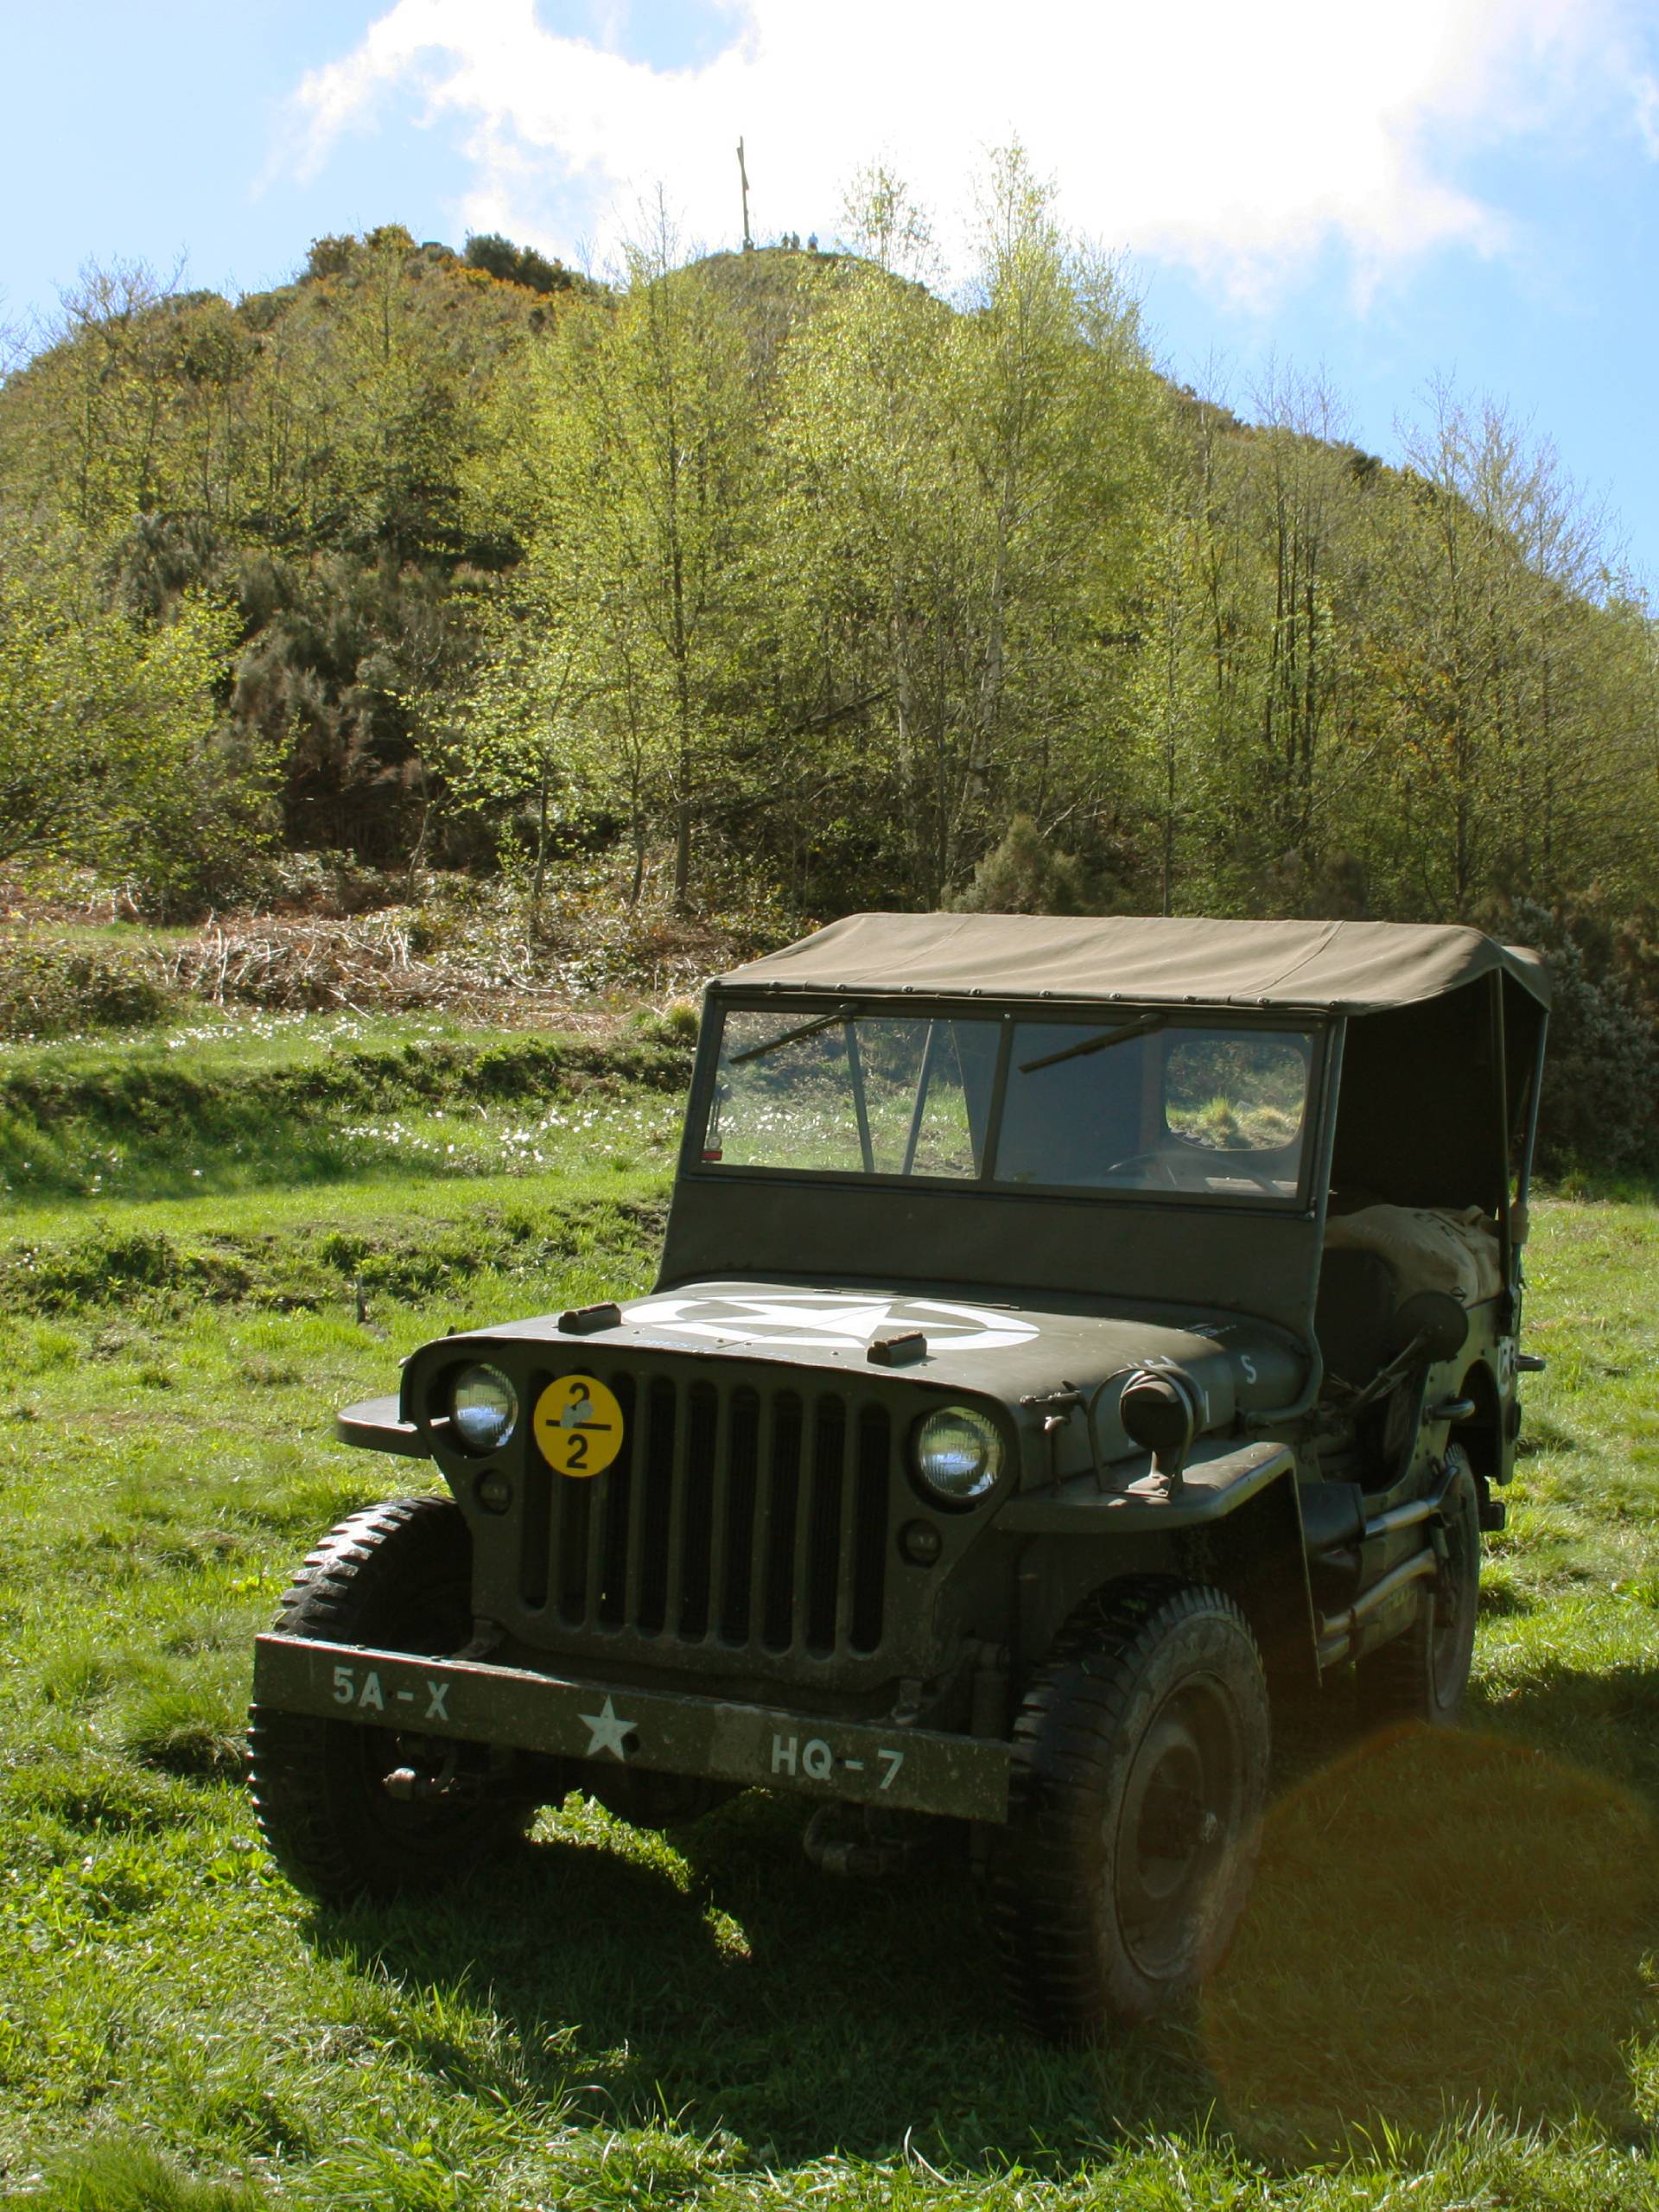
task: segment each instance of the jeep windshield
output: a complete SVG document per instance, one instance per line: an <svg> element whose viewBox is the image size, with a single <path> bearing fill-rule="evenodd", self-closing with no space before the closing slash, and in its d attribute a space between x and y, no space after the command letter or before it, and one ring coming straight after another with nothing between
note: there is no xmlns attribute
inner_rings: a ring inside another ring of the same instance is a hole
<svg viewBox="0 0 1659 2212"><path fill-rule="evenodd" d="M1306 1027L1249 1026L1147 1008L1062 1020L877 1012L842 1004L816 1009L798 1003L786 1009L725 1009L715 1087L698 1147L703 1166L852 1179L949 1181L1004 1188L1181 1193L1217 1200L1294 1200L1300 1191L1313 1039Z"/></svg>

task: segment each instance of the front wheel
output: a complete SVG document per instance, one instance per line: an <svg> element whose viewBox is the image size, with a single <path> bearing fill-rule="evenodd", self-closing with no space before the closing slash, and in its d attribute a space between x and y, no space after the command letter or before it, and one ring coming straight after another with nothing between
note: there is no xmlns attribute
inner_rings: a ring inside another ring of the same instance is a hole
<svg viewBox="0 0 1659 2212"><path fill-rule="evenodd" d="M255 1704L250 1717L250 1780L258 1827L270 1851L296 1885L323 1901L432 1889L514 1840L524 1826L526 1806L493 1793L473 1748L347 1721L289 1713ZM472 1636L470 1538L462 1515L448 1497L401 1499L357 1512L330 1531L301 1567L273 1626L286 1634L436 1656L458 1653ZM387 1783L401 1769L404 1786Z"/></svg>
<svg viewBox="0 0 1659 2212"><path fill-rule="evenodd" d="M1067 1632L1027 1690L1014 1727L1011 1818L992 1843L992 1910L1005 1978L1014 2009L1033 2031L1057 2039L1090 2036L1111 2023L1144 2018L1190 1994L1222 1955L1240 1914L1254 1870L1269 1758L1269 1709L1261 1660L1249 1629L1232 1601L1211 1588L1147 1582L1109 1592Z"/></svg>

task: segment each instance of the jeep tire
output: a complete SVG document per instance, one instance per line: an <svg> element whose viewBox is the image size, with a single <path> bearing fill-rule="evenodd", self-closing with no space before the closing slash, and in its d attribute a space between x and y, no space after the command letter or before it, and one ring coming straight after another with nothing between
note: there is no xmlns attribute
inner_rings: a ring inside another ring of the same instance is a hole
<svg viewBox="0 0 1659 2212"><path fill-rule="evenodd" d="M1215 1589L1143 1580L1111 1588L1071 1624L1027 1687L1015 1720L1010 1821L991 1841L991 1912L1011 2003L1029 2028L1054 2040L1090 2037L1113 2023L1141 2019L1188 1996L1220 1958L1233 1932L1254 1872L1268 1766L1270 1732L1267 1690L1255 1641L1236 1605Z"/></svg>
<svg viewBox="0 0 1659 2212"><path fill-rule="evenodd" d="M511 1845L524 1830L527 1806L488 1790L486 1752L380 1726L271 1710L255 1702L250 1716L250 1780L257 1822L267 1847L295 1885L323 1902L432 1889L460 1874L486 1853ZM448 1497L397 1500L354 1513L329 1532L307 1558L285 1595L274 1629L284 1634L433 1656L459 1652L472 1637L470 1538L461 1513ZM448 1766L451 1788L436 1796L394 1798L385 1784L394 1770L406 1767L430 1778Z"/></svg>
<svg viewBox="0 0 1659 2212"><path fill-rule="evenodd" d="M1477 1485L1465 1450L1454 1445L1446 1452L1443 1555L1438 1577L1425 1584L1411 1627L1357 1662L1355 1673L1363 1726L1376 1730L1407 1722L1443 1727L1460 1721L1472 1657L1478 1599L1481 1550Z"/></svg>

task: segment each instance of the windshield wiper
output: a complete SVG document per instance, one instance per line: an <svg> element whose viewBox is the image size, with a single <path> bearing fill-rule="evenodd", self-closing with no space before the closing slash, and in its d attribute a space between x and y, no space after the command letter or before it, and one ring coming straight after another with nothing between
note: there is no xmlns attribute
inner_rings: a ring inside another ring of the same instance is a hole
<svg viewBox="0 0 1659 2212"><path fill-rule="evenodd" d="M1105 1050L1132 1039L1149 1035L1168 1026L1168 1016L1160 1014L1144 1017L1107 1031L1097 1033L1054 1052L1020 1065L1018 1071L1023 1076L1055 1065Z"/></svg>
<svg viewBox="0 0 1659 2212"><path fill-rule="evenodd" d="M726 1065L734 1066L758 1059L787 1045L810 1036L838 1023L849 1020L856 1010L849 1006L837 1008L810 1022L732 1056Z"/></svg>

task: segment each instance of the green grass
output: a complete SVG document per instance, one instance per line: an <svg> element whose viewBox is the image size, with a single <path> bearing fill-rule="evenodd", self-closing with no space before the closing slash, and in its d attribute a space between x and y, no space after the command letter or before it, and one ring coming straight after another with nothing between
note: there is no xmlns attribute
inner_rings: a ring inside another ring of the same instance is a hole
<svg viewBox="0 0 1659 2212"><path fill-rule="evenodd" d="M689 1071L690 1036L653 1017L607 1040L475 1031L440 1018L265 1016L220 1017L117 1043L13 1046L0 1061L0 1195L22 1207L72 1198L139 1199L264 1192L389 1176L417 1182L441 1176L540 1173L603 1142L614 1160L671 1146L677 1128L677 1094Z"/></svg>
<svg viewBox="0 0 1659 2212"><path fill-rule="evenodd" d="M14 2202L103 2212L251 2212L251 2208L808 2207L1065 2208L1633 2207L1659 2202L1655 1811L1659 1806L1658 1210L1638 1199L1538 1205L1529 1335L1552 1369L1528 1384L1529 1443L1508 1530L1491 1543L1471 1734L1353 1753L1340 1693L1291 1732L1254 1903L1231 1961L1194 2012L1086 2053L1052 2053L1007 2031L976 1899L956 1877L916 1876L884 1889L825 1883L803 1861L798 1801L744 1797L671 1840L635 1834L578 1801L542 1817L531 1853L436 1906L320 1911L292 1892L258 1850L238 1779L251 1646L296 1559L334 1517L408 1481L410 1471L330 1444L333 1408L390 1386L398 1356L442 1329L641 1287L651 1276L674 1103L648 1039L550 1064L511 1056L527 1041L385 1025L365 1036L320 1022L257 1034L4 1055L0 1096L16 1128L61 1141L60 1181L0 1223L0 2180ZM137 1199L73 1188L74 1135L143 1149L127 1122L138 1067L162 1118Z"/></svg>

